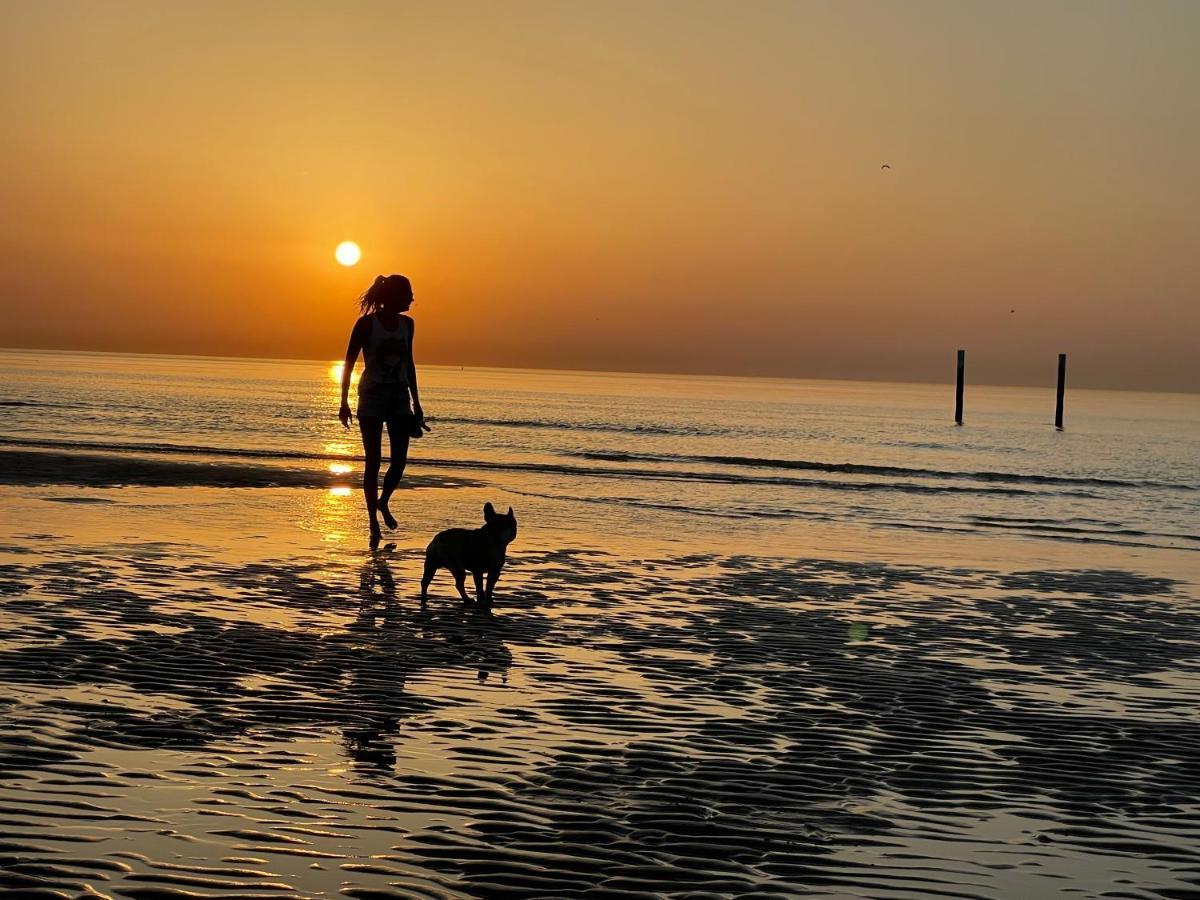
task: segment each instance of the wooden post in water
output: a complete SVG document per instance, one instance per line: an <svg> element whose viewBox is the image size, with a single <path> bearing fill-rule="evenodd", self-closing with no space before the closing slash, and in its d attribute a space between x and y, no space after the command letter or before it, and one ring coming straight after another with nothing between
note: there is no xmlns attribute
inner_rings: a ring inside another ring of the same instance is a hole
<svg viewBox="0 0 1200 900"><path fill-rule="evenodd" d="M1058 359L1057 396L1056 402L1055 425L1058 430L1063 430L1063 416L1065 383L1066 361L1066 353L1059 353Z"/></svg>
<svg viewBox="0 0 1200 900"><path fill-rule="evenodd" d="M964 348L957 351L957 375L955 401L955 421L957 425L963 425L963 396L964 384L965 352Z"/></svg>

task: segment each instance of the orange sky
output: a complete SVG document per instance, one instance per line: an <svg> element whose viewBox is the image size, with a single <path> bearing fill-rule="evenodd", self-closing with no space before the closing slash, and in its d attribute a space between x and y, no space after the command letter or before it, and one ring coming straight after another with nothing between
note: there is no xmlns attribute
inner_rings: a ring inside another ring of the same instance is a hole
<svg viewBox="0 0 1200 900"><path fill-rule="evenodd" d="M334 359L342 353L356 295L376 272L406 272L417 288L418 362L925 380L952 379L954 349L968 347L972 381L1052 384L1057 352L1069 352L1073 385L1200 390L1200 174L1200 3L1097 3L776 3L252 4L74 3L7 4L0 39L0 185L6 213L0 222L0 345ZM363 262L345 270L331 256L343 238L362 244Z"/></svg>

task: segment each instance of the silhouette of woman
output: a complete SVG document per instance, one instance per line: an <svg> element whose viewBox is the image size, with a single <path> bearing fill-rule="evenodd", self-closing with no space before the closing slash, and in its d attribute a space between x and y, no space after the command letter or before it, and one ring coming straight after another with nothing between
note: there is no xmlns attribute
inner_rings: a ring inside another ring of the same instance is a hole
<svg viewBox="0 0 1200 900"><path fill-rule="evenodd" d="M348 400L351 377L359 352L363 354L365 368L358 385L357 417L361 434L365 459L363 492L370 523L370 547L377 547L381 537L378 515L382 514L386 527L394 530L398 523L389 508L389 501L401 478L406 464L410 436L425 426L418 390L412 351L414 324L410 317L402 314L409 309L414 299L410 282L404 275L377 276L360 300L361 315L351 331L342 374L339 419L345 428L349 428L352 415ZM390 464L380 492L378 488L378 474L381 462L382 431L386 423L390 441Z"/></svg>

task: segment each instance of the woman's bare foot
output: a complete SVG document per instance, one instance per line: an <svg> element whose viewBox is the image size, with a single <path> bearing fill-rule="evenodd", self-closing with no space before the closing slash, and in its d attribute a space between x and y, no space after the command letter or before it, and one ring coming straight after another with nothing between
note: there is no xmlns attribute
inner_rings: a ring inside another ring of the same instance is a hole
<svg viewBox="0 0 1200 900"><path fill-rule="evenodd" d="M398 522L390 512L387 501L380 501L378 509L382 515L386 526L389 530L396 530Z"/></svg>
<svg viewBox="0 0 1200 900"><path fill-rule="evenodd" d="M371 550L374 550L378 547L381 540L381 532L377 522L372 521L370 525L370 534L369 545Z"/></svg>

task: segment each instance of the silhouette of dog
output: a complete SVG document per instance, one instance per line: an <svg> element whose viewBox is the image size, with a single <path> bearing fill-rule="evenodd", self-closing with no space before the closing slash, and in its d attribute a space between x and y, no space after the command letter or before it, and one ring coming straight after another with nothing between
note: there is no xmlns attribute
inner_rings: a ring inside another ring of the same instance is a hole
<svg viewBox="0 0 1200 900"><path fill-rule="evenodd" d="M505 561L507 545L515 539L517 532L517 521L511 506L506 514L497 514L490 502L484 505L484 526L474 530L459 528L445 530L436 535L427 547L420 596L421 602L425 603L428 585L441 567L450 570L454 577L457 590L463 601L470 602L464 586L466 571L473 574L477 601L490 604L495 584ZM486 573L486 588L483 580Z"/></svg>

